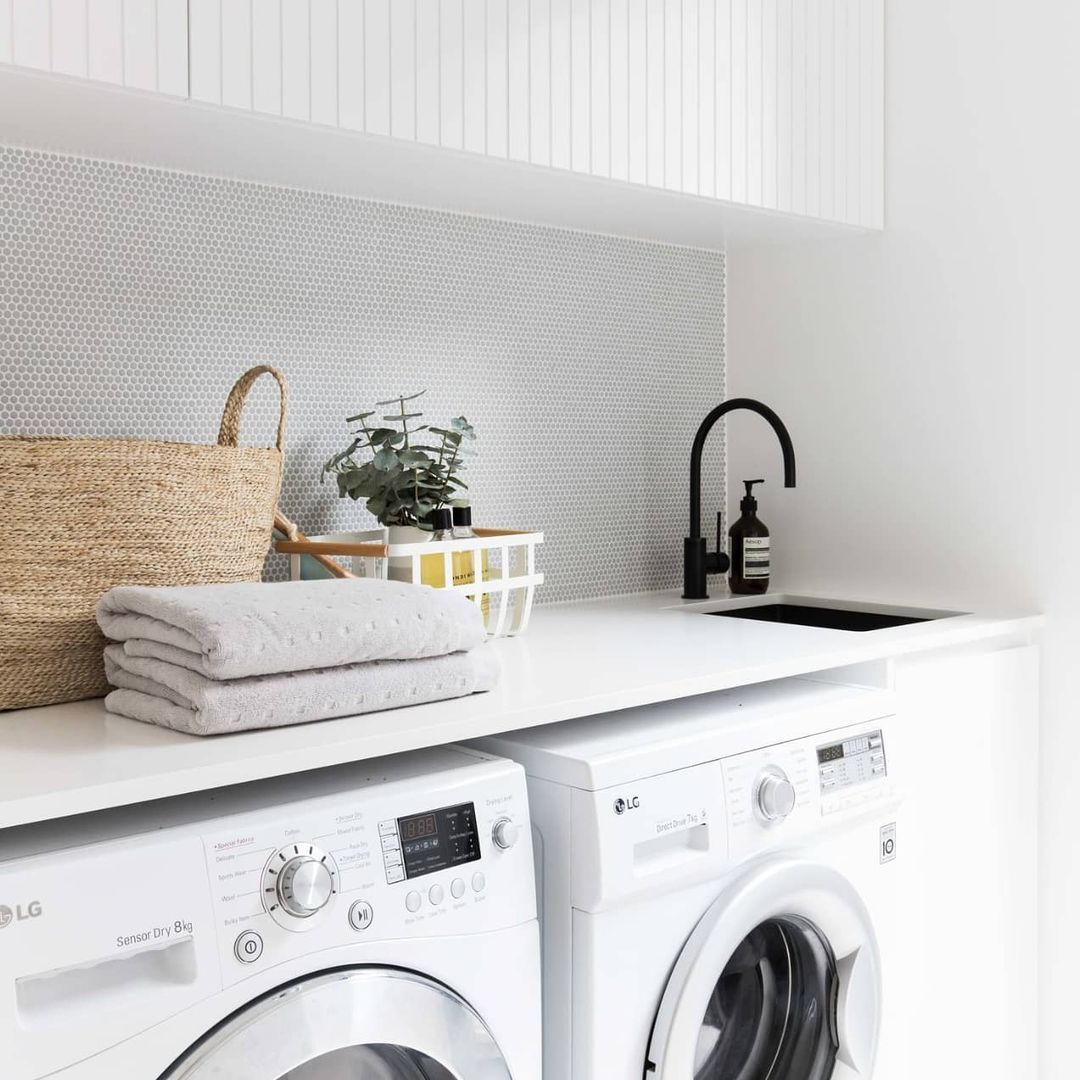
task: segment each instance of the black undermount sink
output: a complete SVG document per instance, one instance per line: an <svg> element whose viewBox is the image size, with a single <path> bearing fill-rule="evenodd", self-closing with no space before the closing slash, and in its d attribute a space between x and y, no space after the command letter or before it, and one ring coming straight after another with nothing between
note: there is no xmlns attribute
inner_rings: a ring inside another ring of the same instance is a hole
<svg viewBox="0 0 1080 1080"><path fill-rule="evenodd" d="M844 631L863 632L891 628L930 621L928 618L869 611L830 608L801 604L778 602L703 612L712 616L807 626Z"/></svg>

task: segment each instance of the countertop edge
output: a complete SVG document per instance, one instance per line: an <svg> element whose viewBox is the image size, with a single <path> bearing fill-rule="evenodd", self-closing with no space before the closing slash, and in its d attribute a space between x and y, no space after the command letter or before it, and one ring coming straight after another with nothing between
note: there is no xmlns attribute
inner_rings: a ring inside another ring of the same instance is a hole
<svg viewBox="0 0 1080 1080"><path fill-rule="evenodd" d="M758 662L681 672L669 678L648 676L611 689L596 690L579 670L577 688L532 700L525 685L517 695L505 685L488 694L293 727L206 738L182 735L106 714L101 699L0 714L0 792L0 830L42 821L288 774L752 684L992 640L1034 638L1044 621L1039 615L991 616L961 614L933 622L866 635L816 633L813 646ZM535 665L567 663L567 636L576 628L561 623L614 617L631 624L625 632L631 635L643 625L684 634L705 635L707 623L736 621L705 619L702 624L652 623L652 617L681 618L694 613L667 592L537 609L537 625L521 638L493 642L488 647L498 650L511 678L531 675L533 686L548 683ZM54 724L47 738L32 746L40 724ZM602 657L613 664L607 674L618 671L617 656Z"/></svg>

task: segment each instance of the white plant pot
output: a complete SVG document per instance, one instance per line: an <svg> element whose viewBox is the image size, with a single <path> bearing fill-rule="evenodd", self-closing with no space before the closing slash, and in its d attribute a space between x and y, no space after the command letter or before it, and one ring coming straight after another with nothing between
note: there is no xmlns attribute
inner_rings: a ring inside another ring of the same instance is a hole
<svg viewBox="0 0 1080 1080"><path fill-rule="evenodd" d="M404 526L396 525L386 527L388 544L426 543L431 541L433 534L416 526ZM407 556L399 556L389 558L388 576L391 580L411 581L411 558Z"/></svg>

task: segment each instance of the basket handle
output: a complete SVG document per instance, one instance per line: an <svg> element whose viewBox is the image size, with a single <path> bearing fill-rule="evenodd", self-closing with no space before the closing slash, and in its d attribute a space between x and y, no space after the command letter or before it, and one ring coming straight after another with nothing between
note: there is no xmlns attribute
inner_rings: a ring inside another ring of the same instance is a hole
<svg viewBox="0 0 1080 1080"><path fill-rule="evenodd" d="M286 381L282 373L277 369L267 365L258 365L242 374L231 389L224 407L217 443L222 446L235 447L239 445L239 429L245 401L252 385L262 374L271 374L278 384L280 389L280 409L277 428L276 447L279 451L283 451L285 426L288 408L288 394Z"/></svg>

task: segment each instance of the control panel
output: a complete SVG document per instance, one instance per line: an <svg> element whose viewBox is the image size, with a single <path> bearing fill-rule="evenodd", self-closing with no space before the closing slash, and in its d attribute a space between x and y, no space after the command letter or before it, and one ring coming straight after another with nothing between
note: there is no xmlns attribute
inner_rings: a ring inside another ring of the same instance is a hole
<svg viewBox="0 0 1080 1080"><path fill-rule="evenodd" d="M227 972L233 979L295 955L377 938L476 932L533 918L532 859L528 844L518 841L529 834L525 780L518 767L498 761L473 783L450 785L442 793L432 784L388 785L299 804L287 815L267 813L232 824L227 830L204 837L215 911ZM425 807L433 793L451 796Z"/></svg>
<svg viewBox="0 0 1080 1080"><path fill-rule="evenodd" d="M732 857L742 856L762 845L774 842L769 836L793 836L813 828L823 816L855 808L893 795L886 761L884 728L880 720L759 749L723 760L725 794Z"/></svg>
<svg viewBox="0 0 1080 1080"><path fill-rule="evenodd" d="M441 871L481 859L481 851L475 804L469 802L413 814L379 823L380 845L388 884Z"/></svg>
<svg viewBox="0 0 1080 1080"><path fill-rule="evenodd" d="M824 797L870 780L884 778L887 774L883 732L879 729L816 747L821 792Z"/></svg>

